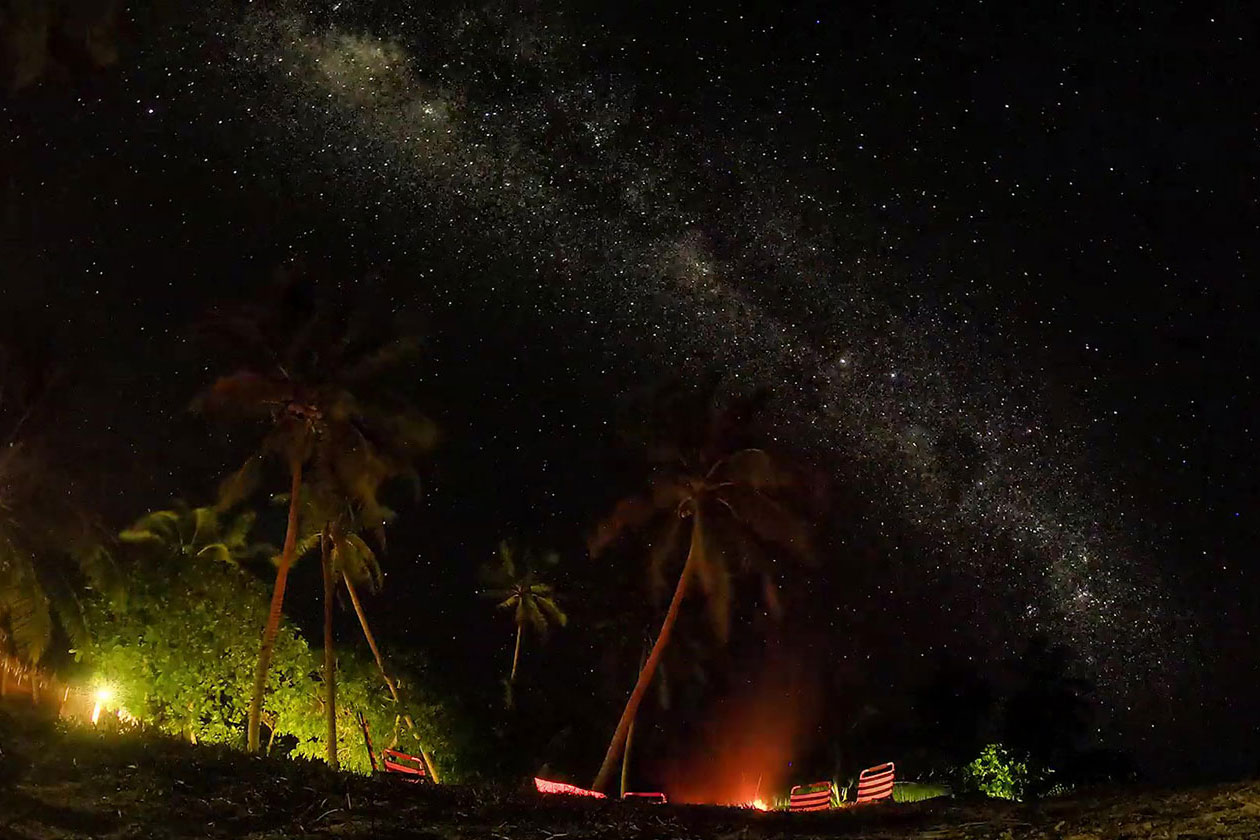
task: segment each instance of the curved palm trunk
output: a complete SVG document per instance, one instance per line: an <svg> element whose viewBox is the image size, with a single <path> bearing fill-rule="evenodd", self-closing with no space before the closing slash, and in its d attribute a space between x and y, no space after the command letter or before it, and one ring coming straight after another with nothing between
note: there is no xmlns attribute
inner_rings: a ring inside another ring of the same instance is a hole
<svg viewBox="0 0 1260 840"><path fill-rule="evenodd" d="M623 799L628 788L629 768L637 715L632 721L627 733L626 742L622 757L619 794ZM642 650L639 664L640 672L644 667L648 651L645 643Z"/></svg>
<svg viewBox="0 0 1260 840"><path fill-rule="evenodd" d="M607 785L623 750L638 708L658 666L677 620L692 572L694 559L703 551L702 530L699 513L697 509L692 526L691 541L687 558L661 628L646 662L639 674L637 681L624 709L599 771L592 785L593 790L600 791Z"/></svg>
<svg viewBox="0 0 1260 840"><path fill-rule="evenodd" d="M278 632L288 574L294 559L298 526L299 495L302 478L302 463L296 459L291 464L291 487L286 536L275 580L268 618L263 632L248 716L247 748L250 753L258 752L260 744L260 727L263 699L276 636Z"/></svg>
<svg viewBox="0 0 1260 840"><path fill-rule="evenodd" d="M390 692L392 699L396 704L400 703L396 684L386 671L382 656L368 622L356 590L348 575L343 570L343 580L367 642L374 657L380 673ZM435 784L441 784L434 764L428 752L421 746L421 756L427 766L430 777ZM409 715L404 715L403 719L409 729L414 729L414 725Z"/></svg>
<svg viewBox="0 0 1260 840"><path fill-rule="evenodd" d="M517 628L514 653L511 671L509 678L509 683L514 684L518 666L521 647L523 625L518 624Z"/></svg>
<svg viewBox="0 0 1260 840"><path fill-rule="evenodd" d="M327 760L334 770L339 770L336 716L336 671L335 654L333 646L333 614L334 580L329 548L330 536L328 523L326 524L321 539L321 558L324 594L324 657L325 707L327 730Z"/></svg>

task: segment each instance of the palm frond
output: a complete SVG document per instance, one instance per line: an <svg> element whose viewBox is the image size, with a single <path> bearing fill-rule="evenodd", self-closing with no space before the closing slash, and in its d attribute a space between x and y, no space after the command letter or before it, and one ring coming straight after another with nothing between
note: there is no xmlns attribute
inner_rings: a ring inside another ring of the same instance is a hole
<svg viewBox="0 0 1260 840"><path fill-rule="evenodd" d="M725 641L729 634L732 593L730 569L720 543L707 533L707 525L693 524L692 541L690 551L690 562L698 583L705 595L705 604L713 631L720 640Z"/></svg>
<svg viewBox="0 0 1260 840"><path fill-rule="evenodd" d="M257 488L260 481L261 471L261 457L255 455L246 460L239 469L230 474L221 481L217 493L216 507L221 511L226 511L235 507L251 495Z"/></svg>
<svg viewBox="0 0 1260 840"><path fill-rule="evenodd" d="M560 626L567 626L568 621L568 617L559 606L554 599L547 597L538 597L537 602L538 606L541 611L551 622Z"/></svg>
<svg viewBox="0 0 1260 840"><path fill-rule="evenodd" d="M339 570L347 574L353 582L366 584L370 591L377 591L383 583L383 576L375 553L367 543L359 534L352 532L344 532L334 542L334 562Z"/></svg>
<svg viewBox="0 0 1260 840"><path fill-rule="evenodd" d="M650 590L657 595L664 591L666 584L664 573L666 565L680 556L682 552L682 537L685 523L688 535L692 520L688 521L672 512L664 514L661 529L650 539L647 572Z"/></svg>
<svg viewBox="0 0 1260 840"><path fill-rule="evenodd" d="M53 627L49 601L43 589L34 575L15 567L10 567L0 587L0 620L7 622L10 638L20 657L31 662L36 662L42 657L51 639Z"/></svg>
<svg viewBox="0 0 1260 840"><path fill-rule="evenodd" d="M611 513L597 524L595 531L588 542L588 548L592 557L598 557L625 533L638 528L645 524L658 512L657 506L649 499L637 495L621 499Z"/></svg>
<svg viewBox="0 0 1260 840"><path fill-rule="evenodd" d="M757 448L748 448L736 452L716 464L714 468L715 477L721 480L760 490L781 488L792 484L794 480L792 475L784 469L765 451Z"/></svg>
<svg viewBox="0 0 1260 840"><path fill-rule="evenodd" d="M754 534L757 538L786 550L799 558L808 559L813 555L811 530L803 518L763 493L742 486L730 486L722 489L717 496L733 510L736 520Z"/></svg>

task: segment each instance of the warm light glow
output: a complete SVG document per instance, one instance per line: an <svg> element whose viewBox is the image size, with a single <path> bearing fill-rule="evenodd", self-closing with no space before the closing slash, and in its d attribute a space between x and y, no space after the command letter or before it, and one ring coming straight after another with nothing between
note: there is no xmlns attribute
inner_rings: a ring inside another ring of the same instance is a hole
<svg viewBox="0 0 1260 840"><path fill-rule="evenodd" d="M91 721L93 725L97 725L103 706L113 698L114 694L112 687L108 685L102 685L95 691L95 702L91 717Z"/></svg>
<svg viewBox="0 0 1260 840"><path fill-rule="evenodd" d="M749 807L761 811L767 811L771 810L770 805L762 799L758 798L749 803Z"/></svg>

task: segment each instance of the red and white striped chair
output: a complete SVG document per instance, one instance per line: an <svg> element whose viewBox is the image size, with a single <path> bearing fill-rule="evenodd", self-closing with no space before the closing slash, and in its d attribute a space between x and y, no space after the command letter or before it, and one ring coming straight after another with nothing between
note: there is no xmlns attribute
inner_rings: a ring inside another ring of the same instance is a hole
<svg viewBox="0 0 1260 840"><path fill-rule="evenodd" d="M381 756L384 772L400 775L407 781L418 783L431 780L426 764L423 758L387 748L381 751Z"/></svg>
<svg viewBox="0 0 1260 840"><path fill-rule="evenodd" d="M893 761L863 770L859 776L856 798L856 804L862 804L892 799L895 777L895 767Z"/></svg>
<svg viewBox="0 0 1260 840"><path fill-rule="evenodd" d="M819 811L831 809L834 791L833 783L829 780L807 784L794 786L790 791L789 804L789 812Z"/></svg>

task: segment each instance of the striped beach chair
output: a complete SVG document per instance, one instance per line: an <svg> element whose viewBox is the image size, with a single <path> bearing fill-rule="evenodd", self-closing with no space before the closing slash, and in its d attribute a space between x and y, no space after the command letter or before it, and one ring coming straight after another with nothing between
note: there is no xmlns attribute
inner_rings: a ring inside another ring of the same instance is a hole
<svg viewBox="0 0 1260 840"><path fill-rule="evenodd" d="M801 812L829 810L832 806L834 790L832 781L823 781L795 786L790 790L789 807L789 812Z"/></svg>
<svg viewBox="0 0 1260 840"><path fill-rule="evenodd" d="M886 800L891 801L893 793L895 777L895 767L893 761L863 770L859 776L856 798L856 804L870 803Z"/></svg>
<svg viewBox="0 0 1260 840"><path fill-rule="evenodd" d="M430 781L428 770L422 757L412 755L393 749L388 748L381 751L381 756L384 772L392 774L397 774L403 777L406 781L418 783L424 781Z"/></svg>

